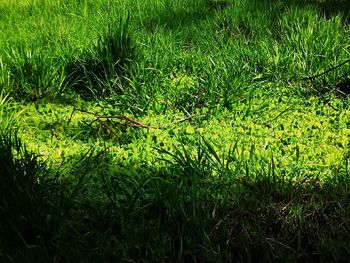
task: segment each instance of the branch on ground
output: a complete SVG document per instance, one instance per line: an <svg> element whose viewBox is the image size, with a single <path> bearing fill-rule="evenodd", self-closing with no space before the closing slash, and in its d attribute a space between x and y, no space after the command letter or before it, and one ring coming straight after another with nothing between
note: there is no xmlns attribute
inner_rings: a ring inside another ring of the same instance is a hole
<svg viewBox="0 0 350 263"><path fill-rule="evenodd" d="M103 126L112 132L113 132L110 126L105 123L105 121L118 120L123 122L116 122L113 124L117 125L122 124L126 126L133 127L148 129L163 129L173 125L175 125L182 122L190 120L193 118L192 116L184 118L178 119L170 123L162 125L156 126L144 124L132 118L125 115L101 115L81 109L74 108L69 119L68 124L71 120L74 113L78 111L79 112L85 113L93 116L96 118L89 124L90 128L92 124L96 122L100 123Z"/></svg>

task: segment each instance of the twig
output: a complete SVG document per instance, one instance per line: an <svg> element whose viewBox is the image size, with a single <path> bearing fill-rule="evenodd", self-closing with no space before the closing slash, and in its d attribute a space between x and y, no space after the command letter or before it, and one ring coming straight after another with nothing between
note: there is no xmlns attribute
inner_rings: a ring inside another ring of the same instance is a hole
<svg viewBox="0 0 350 263"><path fill-rule="evenodd" d="M148 129L162 129L168 127L168 126L177 124L185 121L190 120L194 117L191 116L186 118L182 118L167 124L158 126L147 125L140 122L127 116L123 115L101 115L90 112L86 110L74 108L70 116L68 123L70 123L70 122L75 111L77 111L85 113L93 116L96 118L89 124L90 128L91 126L94 122L99 122L99 121L104 119L105 120L117 119L125 121L125 125L133 127L143 128ZM109 130L114 133L106 123L102 124Z"/></svg>
<svg viewBox="0 0 350 263"><path fill-rule="evenodd" d="M273 118L263 123L262 125L265 125L275 120L289 110L295 106L290 106L288 107L284 110L278 114Z"/></svg>
<svg viewBox="0 0 350 263"><path fill-rule="evenodd" d="M321 98L325 103L325 105L326 105L330 106L333 110L338 111L338 109L337 109L333 106L331 104L331 100L326 98L322 93L323 92L319 91L316 87L315 89L316 86L315 79L310 79L311 83L312 83L313 89Z"/></svg>
<svg viewBox="0 0 350 263"><path fill-rule="evenodd" d="M322 73L307 77L302 79L303 81L307 80L311 81L311 82L314 87L316 86L314 82L315 79L328 73L350 62L350 59L348 59L341 63L328 69L323 72ZM316 88L313 89L318 93L318 94L326 103L326 105L329 105L333 110L337 111L337 109L330 104L331 100L327 100L321 92Z"/></svg>
<svg viewBox="0 0 350 263"><path fill-rule="evenodd" d="M330 72L350 62L350 59L347 60L337 65L330 68L323 72L322 73L307 77L306 77L301 80L312 80L317 78L328 73L329 72Z"/></svg>

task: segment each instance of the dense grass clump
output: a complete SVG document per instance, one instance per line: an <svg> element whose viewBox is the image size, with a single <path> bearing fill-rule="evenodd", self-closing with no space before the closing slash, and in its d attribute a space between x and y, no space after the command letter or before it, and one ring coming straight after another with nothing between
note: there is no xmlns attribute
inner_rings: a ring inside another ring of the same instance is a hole
<svg viewBox="0 0 350 263"><path fill-rule="evenodd" d="M11 93L16 99L24 99L30 101L36 101L49 95L53 96L62 92L64 81L65 80L64 69L58 58L53 58L49 53L34 47L32 48L19 45L7 48L10 50L4 55L4 60L2 61L3 81L6 91Z"/></svg>
<svg viewBox="0 0 350 263"><path fill-rule="evenodd" d="M128 30L129 17L119 21L108 27L104 34L98 36L97 43L93 43L90 47L66 66L66 70L68 75L68 85L83 95L83 97L88 98L104 97L113 94L118 94L119 92L120 79L124 77L127 64L131 62L131 60L135 58L136 50Z"/></svg>

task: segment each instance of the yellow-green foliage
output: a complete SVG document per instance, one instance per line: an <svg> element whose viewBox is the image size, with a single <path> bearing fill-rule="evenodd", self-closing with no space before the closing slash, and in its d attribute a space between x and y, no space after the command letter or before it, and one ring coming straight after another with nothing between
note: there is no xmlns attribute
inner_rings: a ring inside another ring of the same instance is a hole
<svg viewBox="0 0 350 263"><path fill-rule="evenodd" d="M30 148L34 150L49 160L54 161L60 160L64 157L71 157L82 154L92 147L102 150L107 146L115 161L122 161L128 164L138 165L142 163L155 164L160 155L155 148L163 148L169 151L173 151L174 147L183 144L191 151L195 152L200 135L208 139L215 145L218 154L224 155L237 143L237 154L244 160L249 160L253 148L255 155L257 168L261 168L273 159L277 170L287 174L297 167L302 167L303 174L315 174L328 175L331 171L338 170L344 167L348 152L350 130L349 126L350 110L337 111L315 98L310 98L302 104L298 104L299 98L284 96L270 100L268 105L257 114L243 115L246 105L237 106L237 112L224 111L219 118L206 117L201 119L200 113L197 122L186 121L169 126L163 129L144 129L136 127L126 127L122 124L115 126L108 124L115 132L106 137L103 133L97 134L98 125L92 130L87 124L94 120L94 116L81 112L75 112L68 124L73 108L62 105L50 104L40 105L36 108L32 105L26 107L21 131ZM180 113L172 110L161 115L150 112L145 116L137 120L141 123L154 126L167 124L184 116ZM84 108L99 115L110 114L101 107L94 104L85 104ZM263 101L257 97L256 103L250 106L257 109ZM130 138L125 141L121 138Z"/></svg>

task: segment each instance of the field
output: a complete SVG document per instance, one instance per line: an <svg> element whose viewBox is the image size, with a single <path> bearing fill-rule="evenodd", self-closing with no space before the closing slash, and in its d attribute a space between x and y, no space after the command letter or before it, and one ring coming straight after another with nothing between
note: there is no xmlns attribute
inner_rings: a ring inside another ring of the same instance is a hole
<svg viewBox="0 0 350 263"><path fill-rule="evenodd" d="M172 0L1 0L0 5L0 262L241 262L347 261L350 255L350 182L348 164L350 156L350 4L345 0Z"/></svg>

